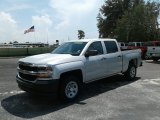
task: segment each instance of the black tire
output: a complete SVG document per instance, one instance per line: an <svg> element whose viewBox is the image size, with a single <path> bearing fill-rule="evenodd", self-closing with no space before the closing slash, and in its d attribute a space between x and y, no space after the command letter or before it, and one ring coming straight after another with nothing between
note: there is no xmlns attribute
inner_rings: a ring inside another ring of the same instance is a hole
<svg viewBox="0 0 160 120"><path fill-rule="evenodd" d="M71 75L67 76L68 75L64 76L61 78L60 88L59 93L60 91L60 99L65 101L67 102L71 102L75 100L78 96L80 91L80 80L75 76Z"/></svg>
<svg viewBox="0 0 160 120"><path fill-rule="evenodd" d="M132 64L130 64L127 70L124 74L126 79L132 81L130 80L134 80L136 76L137 70L136 66Z"/></svg>
<svg viewBox="0 0 160 120"><path fill-rule="evenodd" d="M146 54L145 53L144 59L147 60L149 59L149 56Z"/></svg>
<svg viewBox="0 0 160 120"><path fill-rule="evenodd" d="M158 58L153 58L153 61L158 61L160 59Z"/></svg>

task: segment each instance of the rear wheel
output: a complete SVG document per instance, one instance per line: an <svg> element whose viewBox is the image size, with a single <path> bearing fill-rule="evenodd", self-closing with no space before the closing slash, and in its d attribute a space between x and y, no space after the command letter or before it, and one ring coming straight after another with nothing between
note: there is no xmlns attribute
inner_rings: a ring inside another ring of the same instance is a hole
<svg viewBox="0 0 160 120"><path fill-rule="evenodd" d="M75 76L69 75L71 76L66 76L62 77L61 81L60 90L60 98L63 100L68 101L72 101L76 99L79 93L80 89L80 83L79 79Z"/></svg>
<svg viewBox="0 0 160 120"><path fill-rule="evenodd" d="M149 58L149 57L146 53L144 56L145 61L146 60L150 59Z"/></svg>
<svg viewBox="0 0 160 120"><path fill-rule="evenodd" d="M130 64L128 68L128 69L124 74L127 80L134 80L136 76L137 70L135 65Z"/></svg>

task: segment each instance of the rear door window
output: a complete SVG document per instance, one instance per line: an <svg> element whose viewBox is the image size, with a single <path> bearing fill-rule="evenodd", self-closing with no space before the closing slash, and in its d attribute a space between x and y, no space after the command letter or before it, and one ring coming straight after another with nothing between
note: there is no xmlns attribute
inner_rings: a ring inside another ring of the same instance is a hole
<svg viewBox="0 0 160 120"><path fill-rule="evenodd" d="M112 41L104 41L107 52L108 53L113 53L118 52L118 50L116 42Z"/></svg>

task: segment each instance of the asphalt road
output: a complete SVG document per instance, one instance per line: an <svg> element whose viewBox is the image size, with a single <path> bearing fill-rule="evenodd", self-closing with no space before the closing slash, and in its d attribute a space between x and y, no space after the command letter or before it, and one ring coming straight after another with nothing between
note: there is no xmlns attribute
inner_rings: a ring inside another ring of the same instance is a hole
<svg viewBox="0 0 160 120"><path fill-rule="evenodd" d="M78 99L73 103L65 103L61 102L54 98L50 97L35 97L28 94L20 90L17 86L15 78L16 74L16 65L19 58L0 58L0 102L1 100L0 109L0 120L20 120L24 119L41 120L160 120L160 61L156 62L148 61L144 61L142 67L138 69L137 73L137 77L135 81L128 81L124 80L123 76L119 75L105 79L86 85L83 89L82 93Z"/></svg>

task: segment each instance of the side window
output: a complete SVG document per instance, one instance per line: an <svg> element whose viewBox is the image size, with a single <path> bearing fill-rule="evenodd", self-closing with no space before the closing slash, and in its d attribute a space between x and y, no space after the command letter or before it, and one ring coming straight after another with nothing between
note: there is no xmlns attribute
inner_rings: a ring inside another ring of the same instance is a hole
<svg viewBox="0 0 160 120"><path fill-rule="evenodd" d="M157 46L160 46L160 42L157 42Z"/></svg>
<svg viewBox="0 0 160 120"><path fill-rule="evenodd" d="M145 45L142 41L141 46L145 46Z"/></svg>
<svg viewBox="0 0 160 120"><path fill-rule="evenodd" d="M128 46L128 43L125 43L125 46Z"/></svg>
<svg viewBox="0 0 160 120"><path fill-rule="evenodd" d="M121 43L121 46L124 46L124 43Z"/></svg>
<svg viewBox="0 0 160 120"><path fill-rule="evenodd" d="M96 41L98 42L94 42L89 46L88 50L97 50L98 52L98 54L103 54L103 50L102 45L100 41Z"/></svg>
<svg viewBox="0 0 160 120"><path fill-rule="evenodd" d="M152 42L148 42L147 41L146 46L154 46Z"/></svg>
<svg viewBox="0 0 160 120"><path fill-rule="evenodd" d="M141 44L139 43L137 43L137 46L141 46Z"/></svg>
<svg viewBox="0 0 160 120"><path fill-rule="evenodd" d="M118 48L117 47L116 42L112 41L104 41L107 52L108 53L113 53L118 52Z"/></svg>

